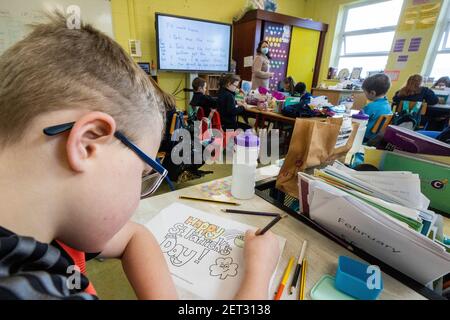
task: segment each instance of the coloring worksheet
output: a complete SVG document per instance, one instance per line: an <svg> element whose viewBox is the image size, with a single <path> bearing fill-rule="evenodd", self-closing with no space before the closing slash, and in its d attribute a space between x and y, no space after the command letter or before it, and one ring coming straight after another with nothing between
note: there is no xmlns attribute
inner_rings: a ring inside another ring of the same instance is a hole
<svg viewBox="0 0 450 320"><path fill-rule="evenodd" d="M250 229L254 230L257 228L201 211L179 203L175 203L165 209L147 224L159 243L168 265L176 286L186 289L202 299L216 300L225 299L232 299L238 291L245 269L243 252L245 232ZM286 240L279 237L280 244L281 253Z"/></svg>

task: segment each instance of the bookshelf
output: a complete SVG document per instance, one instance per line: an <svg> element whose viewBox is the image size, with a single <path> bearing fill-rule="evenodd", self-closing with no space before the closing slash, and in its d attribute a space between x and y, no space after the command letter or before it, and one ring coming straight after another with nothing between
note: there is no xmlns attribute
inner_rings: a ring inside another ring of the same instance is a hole
<svg viewBox="0 0 450 320"><path fill-rule="evenodd" d="M218 92L220 88L220 80L222 76L221 74L199 74L199 77L203 79L207 82L207 94L211 96L217 96Z"/></svg>

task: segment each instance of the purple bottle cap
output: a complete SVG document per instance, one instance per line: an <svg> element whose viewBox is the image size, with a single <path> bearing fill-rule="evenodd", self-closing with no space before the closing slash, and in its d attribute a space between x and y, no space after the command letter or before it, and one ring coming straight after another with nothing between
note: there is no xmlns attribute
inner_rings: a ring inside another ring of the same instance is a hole
<svg viewBox="0 0 450 320"><path fill-rule="evenodd" d="M248 147L259 147L260 143L258 136L257 136L253 133L251 129L245 131L245 133L242 133L235 137L235 144L239 146Z"/></svg>
<svg viewBox="0 0 450 320"><path fill-rule="evenodd" d="M359 110L361 111L357 114L353 115L352 116L353 119L362 120L369 120L369 116L366 114L365 114L363 110Z"/></svg>

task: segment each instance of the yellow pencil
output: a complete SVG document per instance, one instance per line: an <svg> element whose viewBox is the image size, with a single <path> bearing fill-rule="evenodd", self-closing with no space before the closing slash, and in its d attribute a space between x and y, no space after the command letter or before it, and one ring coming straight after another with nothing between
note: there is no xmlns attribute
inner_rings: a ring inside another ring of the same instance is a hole
<svg viewBox="0 0 450 320"><path fill-rule="evenodd" d="M275 299L276 300L280 300L286 284L289 278L290 273L295 260L294 257L291 257L289 261L288 265L285 270L283 277L276 294Z"/></svg>
<svg viewBox="0 0 450 320"><path fill-rule="evenodd" d="M302 265L302 275L300 285L299 300L304 300L305 289L306 283L307 262L307 261L308 260L304 259Z"/></svg>

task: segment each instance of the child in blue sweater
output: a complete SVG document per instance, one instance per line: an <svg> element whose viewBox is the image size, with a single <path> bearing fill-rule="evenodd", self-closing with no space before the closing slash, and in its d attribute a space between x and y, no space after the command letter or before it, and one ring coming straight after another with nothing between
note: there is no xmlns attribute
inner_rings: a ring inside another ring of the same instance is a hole
<svg viewBox="0 0 450 320"><path fill-rule="evenodd" d="M388 115L392 114L391 107L386 95L391 85L390 79L387 75L383 74L377 74L367 78L364 82L362 87L368 100L372 101L364 107L363 110L369 117L369 121L367 127L365 135L365 141L371 140L376 137L376 134L372 133L372 129L378 120L382 115Z"/></svg>

